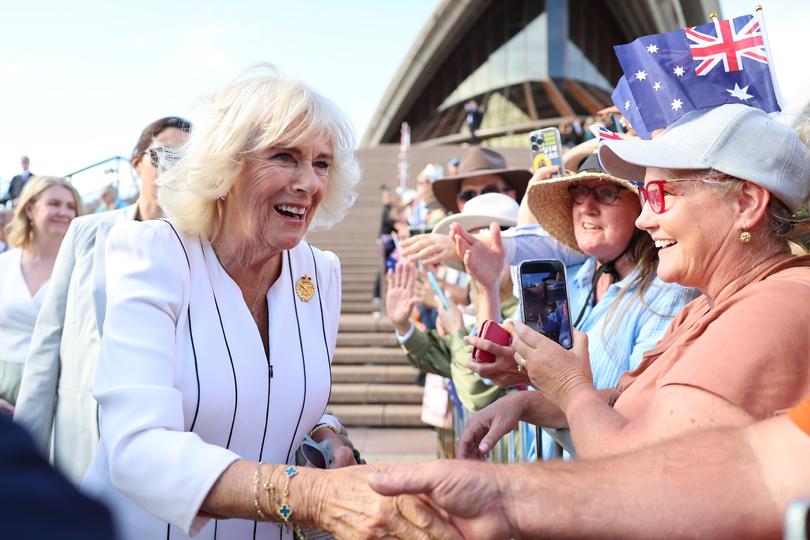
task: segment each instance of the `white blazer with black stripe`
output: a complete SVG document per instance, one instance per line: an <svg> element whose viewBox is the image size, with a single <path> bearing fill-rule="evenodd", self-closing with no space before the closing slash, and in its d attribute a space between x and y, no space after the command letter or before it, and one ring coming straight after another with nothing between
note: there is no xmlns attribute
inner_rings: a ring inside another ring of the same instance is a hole
<svg viewBox="0 0 810 540"><path fill-rule="evenodd" d="M303 242L283 254L282 272L267 294L269 314L269 359L238 285L225 273L208 241L178 233L168 221L122 223L112 230L107 241L107 310L94 391L100 407L100 444L82 486L112 506L123 539L184 538L196 533L195 539L287 538L277 525L243 520L208 520L197 516L198 509L216 479L237 458L270 463L293 463L295 451L308 431L323 420L331 386L330 363L338 328L341 293L340 262L334 254L320 251ZM315 296L307 303L297 296L293 287L306 273L316 286Z"/></svg>

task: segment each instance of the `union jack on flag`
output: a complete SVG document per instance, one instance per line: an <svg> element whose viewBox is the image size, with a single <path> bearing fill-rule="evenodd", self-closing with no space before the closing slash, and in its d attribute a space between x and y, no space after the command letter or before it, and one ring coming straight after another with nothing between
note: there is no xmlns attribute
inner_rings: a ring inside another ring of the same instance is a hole
<svg viewBox="0 0 810 540"><path fill-rule="evenodd" d="M731 20L713 19L716 36L702 32L696 27L683 28L687 38L691 42L689 45L693 59L700 62L694 72L699 76L704 76L722 61L724 72L739 71L743 70L743 58L747 58L767 65L768 61L759 19L752 17L741 29L736 30Z"/></svg>
<svg viewBox="0 0 810 540"><path fill-rule="evenodd" d="M592 125L590 128L591 132L597 137L599 142L603 140L623 140L623 137L618 133L610 130L602 126Z"/></svg>

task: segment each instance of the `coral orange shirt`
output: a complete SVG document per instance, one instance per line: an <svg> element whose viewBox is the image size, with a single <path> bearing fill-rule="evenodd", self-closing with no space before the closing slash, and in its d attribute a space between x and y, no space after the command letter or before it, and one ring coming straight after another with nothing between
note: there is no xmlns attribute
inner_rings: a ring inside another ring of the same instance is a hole
<svg viewBox="0 0 810 540"><path fill-rule="evenodd" d="M806 308L810 295L810 256L788 258L753 276L742 276L723 291L711 307L705 296L701 296L685 307L675 319L656 347L647 352L637 369L622 376L613 399L616 411L631 421L641 416L658 390L668 385L682 385L700 389L716 395L741 408L755 419L761 420L785 411L801 403L810 393L810 363L807 358L810 347L810 311Z"/></svg>
<svg viewBox="0 0 810 540"><path fill-rule="evenodd" d="M810 435L810 397L801 404L789 411L788 416L797 426L807 434Z"/></svg>

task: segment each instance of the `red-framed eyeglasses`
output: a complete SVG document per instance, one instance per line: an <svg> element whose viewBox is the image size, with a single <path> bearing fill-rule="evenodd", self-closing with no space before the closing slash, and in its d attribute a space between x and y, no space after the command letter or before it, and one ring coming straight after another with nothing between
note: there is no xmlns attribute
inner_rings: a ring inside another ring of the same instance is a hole
<svg viewBox="0 0 810 540"><path fill-rule="evenodd" d="M721 180L734 179L734 177L720 173L719 175L707 176L700 178L684 178L665 180L650 181L646 183L646 186L642 185L638 186L642 209L645 203L649 202L650 206L654 213L661 214L666 211L665 201L666 187L671 184L679 182L684 182L702 180L712 180L716 181Z"/></svg>
<svg viewBox="0 0 810 540"><path fill-rule="evenodd" d="M639 186L638 190L642 208L648 201L653 212L657 214L662 214L665 210L665 186L667 186L669 182L665 180L658 181L651 181L646 184L646 186Z"/></svg>

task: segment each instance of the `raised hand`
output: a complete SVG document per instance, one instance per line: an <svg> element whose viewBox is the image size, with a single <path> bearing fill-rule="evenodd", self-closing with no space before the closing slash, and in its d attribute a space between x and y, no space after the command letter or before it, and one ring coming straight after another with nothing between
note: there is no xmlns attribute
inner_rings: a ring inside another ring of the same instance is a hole
<svg viewBox="0 0 810 540"><path fill-rule="evenodd" d="M453 244L448 236L443 234L427 233L429 234L420 234L403 240L400 245L400 252L401 256L411 263L415 263L420 260L426 265L438 264L453 260L458 260Z"/></svg>
<svg viewBox="0 0 810 540"><path fill-rule="evenodd" d="M438 307L437 328L441 335L449 335L461 332L466 334L462 313L455 302L448 297L447 300L450 305L450 309L446 310L440 303Z"/></svg>
<svg viewBox="0 0 810 540"><path fill-rule="evenodd" d="M416 299L414 292L414 286L417 274L416 268L408 262L399 261L394 271L388 270L386 277L387 282L386 303L386 313L400 335L405 334L410 327L410 318Z"/></svg>
<svg viewBox="0 0 810 540"><path fill-rule="evenodd" d="M488 245L463 229L459 224L455 223L451 225L450 238L453 242L457 256L463 260L468 273L485 288L497 290L505 259L505 255L501 241L500 228L495 222L491 224L489 230L489 239L490 245Z"/></svg>

